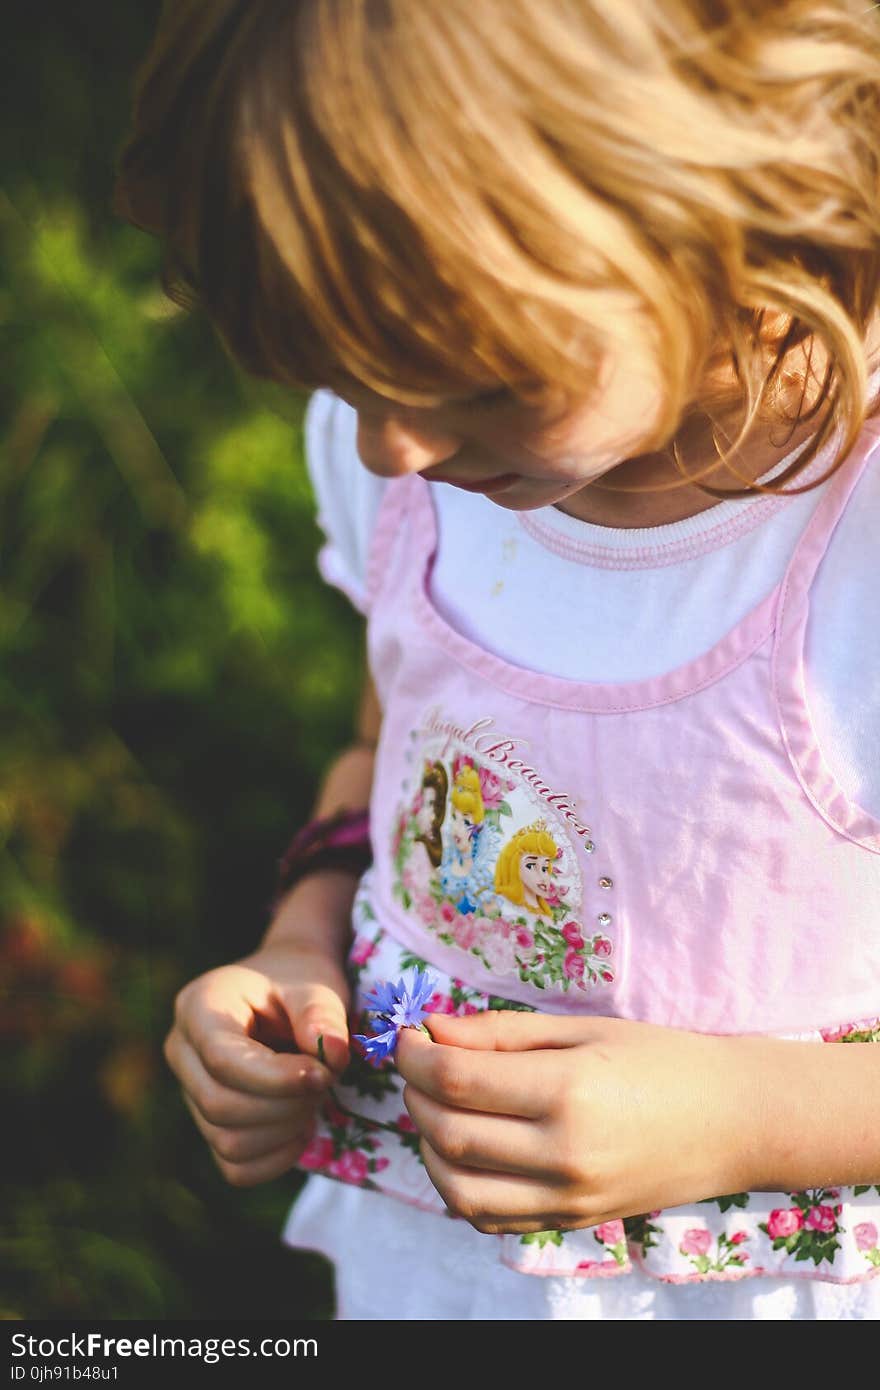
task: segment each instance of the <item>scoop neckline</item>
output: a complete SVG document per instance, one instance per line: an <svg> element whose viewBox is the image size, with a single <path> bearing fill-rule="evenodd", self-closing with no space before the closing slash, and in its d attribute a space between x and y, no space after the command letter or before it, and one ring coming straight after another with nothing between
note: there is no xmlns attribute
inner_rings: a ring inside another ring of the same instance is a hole
<svg viewBox="0 0 880 1390"><path fill-rule="evenodd" d="M549 706L584 713L626 713L671 703L715 684L759 649L773 634L782 580L705 653L657 676L622 682L583 681L533 670L505 659L477 644L449 623L430 595L430 580L436 559L439 535L435 502L430 482L417 473L403 480L403 489L410 487L417 515L412 533L417 539L417 558L412 577L413 600L423 633L473 674L519 698Z"/></svg>
<svg viewBox="0 0 880 1390"><path fill-rule="evenodd" d="M783 493L725 500L692 516L653 527L637 528L615 528L581 520L550 506L512 514L521 528L538 544L569 561L591 567L626 570L660 568L694 559L730 544L777 514L804 493ZM794 481L799 487L822 476L841 442L842 431L839 425L813 460ZM756 480L761 483L769 482L807 450L811 440L805 440ZM816 506L824 488L824 484L816 490Z"/></svg>

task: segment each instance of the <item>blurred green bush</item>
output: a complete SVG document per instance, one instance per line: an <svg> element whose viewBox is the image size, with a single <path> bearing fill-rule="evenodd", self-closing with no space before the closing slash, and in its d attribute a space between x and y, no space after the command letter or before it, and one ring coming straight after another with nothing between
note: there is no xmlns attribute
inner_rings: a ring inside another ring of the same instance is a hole
<svg viewBox="0 0 880 1390"><path fill-rule="evenodd" d="M5 357L0 390L0 996L5 1135L0 1233L0 1317L329 1317L333 1278L320 1257L283 1249L278 1236L298 1175L247 1192L226 1187L191 1122L160 1053L176 990L191 976L251 949L266 924L275 860L312 805L321 771L351 735L360 657L360 619L317 577L315 507L301 458L301 401L241 379L202 320L179 314L158 289L158 246L109 211L114 162L127 125L132 75L149 41L158 4L87 3L22 9L5 94L13 119L0 130L0 326Z"/></svg>

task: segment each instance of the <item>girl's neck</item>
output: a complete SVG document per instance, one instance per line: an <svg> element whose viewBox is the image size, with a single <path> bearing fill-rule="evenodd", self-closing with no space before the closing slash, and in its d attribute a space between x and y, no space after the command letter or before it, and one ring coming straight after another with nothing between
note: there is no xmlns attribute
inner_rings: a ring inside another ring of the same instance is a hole
<svg viewBox="0 0 880 1390"><path fill-rule="evenodd" d="M704 493L695 485L683 486L675 490L632 493L606 491L602 485L606 482L613 486L649 488L680 478L671 450L628 458L612 468L595 483L588 484L579 492L555 505L557 509L579 520L600 526L623 529L649 528L668 524L694 516L718 504L718 499ZM753 481L763 476L812 436L817 430L817 421L813 419L802 423L789 435L784 424L768 426L766 422L757 427L754 441L747 440L741 449L738 467L745 480ZM678 436L678 447L686 472L697 472L717 456L708 422L703 421L692 425ZM704 480L714 487L725 489L742 487L745 483L726 467L716 467Z"/></svg>
<svg viewBox="0 0 880 1390"><path fill-rule="evenodd" d="M577 493L557 505L557 509L577 519L600 526L623 529L650 528L684 520L719 504L693 484L664 492L620 493L603 490L602 483L625 487L649 488L681 478L670 447L662 451L626 459ZM790 433L786 423L760 418L740 450L737 468L750 483L767 474L814 435L827 407L822 407L818 416L804 421ZM717 458L710 421L697 416L676 436L685 471L694 474ZM782 371L784 406L789 418L797 418L803 407L816 405L816 394L809 390L807 403L802 402L803 373ZM864 345L869 376L880 370L880 310L876 310L866 328ZM739 488L744 484L729 468L717 467L703 480L720 489ZM819 343L811 382L818 385L828 362ZM733 390L726 353L722 353L722 384ZM721 420L731 440L736 437L738 422ZM800 487L800 477L792 485Z"/></svg>

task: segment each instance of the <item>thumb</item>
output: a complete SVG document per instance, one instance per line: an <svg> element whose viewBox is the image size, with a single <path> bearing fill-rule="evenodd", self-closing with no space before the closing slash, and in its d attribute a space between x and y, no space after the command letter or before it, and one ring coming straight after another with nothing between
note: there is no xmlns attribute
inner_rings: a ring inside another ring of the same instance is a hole
<svg viewBox="0 0 880 1390"><path fill-rule="evenodd" d="M302 1052L322 1059L333 1072L342 1072L350 1062L349 1033L346 1006L338 993L330 987L322 984L314 984L298 988L290 1002L295 1041Z"/></svg>

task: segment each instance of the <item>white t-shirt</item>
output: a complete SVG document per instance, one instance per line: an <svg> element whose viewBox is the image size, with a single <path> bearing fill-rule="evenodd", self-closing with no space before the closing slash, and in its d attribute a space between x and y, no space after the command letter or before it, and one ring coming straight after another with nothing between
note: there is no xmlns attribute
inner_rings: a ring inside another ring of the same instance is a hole
<svg viewBox="0 0 880 1390"><path fill-rule="evenodd" d="M722 502L692 518L656 528L625 530L587 524L550 507L517 513L449 485L432 484L439 539L430 581L432 600L449 624L502 658L541 672L583 681L620 682L662 675L708 650L777 584L826 485L788 499L757 497ZM617 1279L535 1278L500 1265L493 1237L388 1197L312 1173L289 1215L283 1238L291 1245L319 1250L336 1263L338 1316L348 1319L877 1319L880 1315L880 1279L845 1287L817 1279L755 1278L733 1283L668 1286L637 1269ZM829 545L812 590L805 654L806 691L819 745L840 786L865 810L880 817L880 626L873 619L880 524L880 466L867 467ZM320 573L365 612L365 576L372 530L387 482L369 473L356 455L356 411L326 390L311 397L305 419L306 460L326 541L319 555ZM833 458L833 441L810 466L808 477L819 477ZM375 1281L376 1256L382 1258L383 1278ZM796 450L765 477L785 468Z"/></svg>

